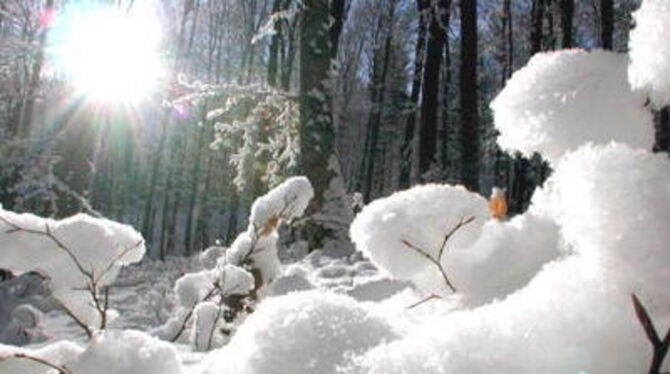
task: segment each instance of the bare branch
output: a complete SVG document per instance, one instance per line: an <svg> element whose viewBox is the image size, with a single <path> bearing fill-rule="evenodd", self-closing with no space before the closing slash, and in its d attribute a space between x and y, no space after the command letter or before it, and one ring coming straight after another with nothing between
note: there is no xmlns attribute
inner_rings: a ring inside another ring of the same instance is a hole
<svg viewBox="0 0 670 374"><path fill-rule="evenodd" d="M653 348L652 362L649 370L649 374L660 374L661 367L670 347L670 328L662 341L660 339L656 329L646 309L635 294L632 294L632 300L636 314Z"/></svg>
<svg viewBox="0 0 670 374"><path fill-rule="evenodd" d="M193 304L187 313L183 320L181 325L175 336L168 341L175 342L182 334L185 330L187 325L191 318L194 312L196 306L200 303L208 300L215 295L216 291L220 288L216 285L198 302Z"/></svg>
<svg viewBox="0 0 670 374"><path fill-rule="evenodd" d="M447 244L448 242L455 233L463 227L474 221L476 218L474 215L466 219L461 219L458 224L451 229L444 237L439 249L438 260L441 260Z"/></svg>
<svg viewBox="0 0 670 374"><path fill-rule="evenodd" d="M32 361L48 367L55 370L60 374L72 374L72 372L64 366L57 365L52 363L45 359L34 356L24 353L16 353L10 356L11 358L22 359Z"/></svg>

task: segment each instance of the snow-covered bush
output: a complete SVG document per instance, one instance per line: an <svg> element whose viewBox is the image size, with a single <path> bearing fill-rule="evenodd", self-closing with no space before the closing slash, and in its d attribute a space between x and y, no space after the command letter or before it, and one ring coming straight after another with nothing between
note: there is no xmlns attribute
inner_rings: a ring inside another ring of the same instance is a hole
<svg viewBox="0 0 670 374"><path fill-rule="evenodd" d="M569 50L556 52L536 54L525 67L515 73L502 91L491 104L494 113L495 127L501 132L497 142L503 149L520 151L529 156L536 151L555 165L562 155L588 142L603 144L612 141L623 141L633 146L648 149L653 143L652 114L645 106L646 97L644 93L634 92L630 88L627 75L628 56L602 51Z"/></svg>
<svg viewBox="0 0 670 374"><path fill-rule="evenodd" d="M155 332L163 338L174 341L182 336L193 316L195 316L194 330L190 335L192 344L199 350L206 350L221 343L222 339L214 334L220 331L230 334L238 322L238 317L251 311L253 305L279 273L280 267L276 245L278 238L277 228L283 222L288 222L302 215L314 193L311 185L305 177L294 177L288 179L265 195L257 199L252 206L248 228L238 236L231 246L225 250L217 249L211 251L221 253L214 267L195 273L186 274L176 282L175 289L180 305L176 315L164 326ZM208 253L206 263L210 263L215 259Z"/></svg>
<svg viewBox="0 0 670 374"><path fill-rule="evenodd" d="M69 373L64 370L64 365L75 360L84 350L73 342L63 342L53 343L41 348L32 349L28 349L5 345L0 344L0 371L4 374L44 374L48 372L53 373L61 369L61 373Z"/></svg>
<svg viewBox="0 0 670 374"><path fill-rule="evenodd" d="M131 227L104 219L96 218L81 214L62 220L43 218L30 214L18 214L0 209L0 248L2 252L0 259L0 268L9 269L18 273L37 270L50 281L53 296L64 311L91 336L93 329L105 327L109 311L107 302L108 288L122 266L140 261L145 253L144 241L141 235Z"/></svg>
<svg viewBox="0 0 670 374"><path fill-rule="evenodd" d="M633 88L641 91L649 97L658 109L670 104L670 78L668 74L670 67L670 45L666 42L668 33L670 29L670 3L665 0L645 0L639 9L633 15L635 22L635 28L631 31L629 40L630 56L630 63L629 72L630 82Z"/></svg>
<svg viewBox="0 0 670 374"><path fill-rule="evenodd" d="M66 364L72 373L126 374L131 373L154 374L182 374L182 366L175 348L171 345L141 332L129 330L125 331L116 331L110 330L96 335L91 341L84 352L74 362Z"/></svg>
<svg viewBox="0 0 670 374"><path fill-rule="evenodd" d="M317 291L307 291L267 299L261 304L256 312L247 319L227 346L211 354L208 368L204 370L204 374L219 374L230 373L241 374L264 373L320 374L337 373L340 366L345 366L351 358L379 344L396 338L397 334L389 323L382 318L373 314L350 297Z"/></svg>
<svg viewBox="0 0 670 374"><path fill-rule="evenodd" d="M533 214L528 214L503 222L490 218L485 199L460 187L445 185L427 185L413 188L376 201L365 207L352 224L351 235L358 248L371 258L373 262L397 278L411 281L422 290L442 297L450 292L449 284L444 281L442 271L449 278L449 282L460 294L465 304L480 304L506 295L525 285L544 264L558 255L558 226L551 221ZM433 261L438 259L440 267Z"/></svg>
<svg viewBox="0 0 670 374"><path fill-rule="evenodd" d="M488 217L488 205L486 199L461 187L456 187L445 185L424 185L406 191L397 193L387 198L377 200L368 205L358 214L351 227L351 237L358 249L368 256L375 264L384 269L397 278L411 281L422 290L434 294L444 296L459 288L458 280L449 278L449 272L458 264L453 262L453 253L470 246L479 237L483 223Z"/></svg>
<svg viewBox="0 0 670 374"><path fill-rule="evenodd" d="M666 286L670 280L668 270L670 233L667 229L670 207L670 159L621 144L603 146L584 146L561 162L543 194L550 196L539 200L560 226L565 240L571 249L565 256L545 265L527 286L503 300L472 309L468 309L437 316L418 326L399 341L377 347L355 361L360 365L354 372L379 373L427 372L455 373L470 372L563 373L567 372L622 373L646 372L651 358L651 348L637 319L630 296L634 292L648 305L650 314L660 321L670 320L670 293Z"/></svg>

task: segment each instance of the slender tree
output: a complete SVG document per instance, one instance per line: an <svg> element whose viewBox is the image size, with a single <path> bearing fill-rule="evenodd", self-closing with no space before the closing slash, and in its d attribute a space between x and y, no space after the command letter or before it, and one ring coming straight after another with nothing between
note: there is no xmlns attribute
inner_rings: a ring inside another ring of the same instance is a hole
<svg viewBox="0 0 670 374"><path fill-rule="evenodd" d="M461 0L461 55L460 84L461 106L460 110L462 143L462 180L465 186L471 190L475 191L479 190L480 144L478 107L477 59L478 53L477 8L477 0Z"/></svg>
<svg viewBox="0 0 670 374"><path fill-rule="evenodd" d="M600 25L601 45L603 49L609 50L613 49L614 18L614 0L600 0Z"/></svg>
<svg viewBox="0 0 670 374"><path fill-rule="evenodd" d="M561 48L571 48L574 46L573 27L573 23L575 3L574 0L560 0L561 20Z"/></svg>
<svg viewBox="0 0 670 374"><path fill-rule="evenodd" d="M428 32L426 54L423 75L421 110L421 120L419 130L419 170L422 175L427 172L437 161L437 128L439 101L438 103L439 93L440 73L443 54L445 29L441 24L441 16L448 7L448 0L440 0L429 7L428 20Z"/></svg>
<svg viewBox="0 0 670 374"><path fill-rule="evenodd" d="M401 169L399 183L399 188L408 188L411 183L411 174L414 155L413 151L416 129L416 117L417 113L416 108L419 102L419 96L421 92L424 59L427 31L427 16L428 0L417 0L417 8L419 16L416 45L415 50L413 77L409 101L410 110L406 120L405 129L401 151Z"/></svg>

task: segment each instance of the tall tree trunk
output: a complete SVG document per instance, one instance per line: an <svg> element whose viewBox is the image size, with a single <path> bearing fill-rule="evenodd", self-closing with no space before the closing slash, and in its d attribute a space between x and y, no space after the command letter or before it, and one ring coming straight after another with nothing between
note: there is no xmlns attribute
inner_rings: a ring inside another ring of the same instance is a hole
<svg viewBox="0 0 670 374"><path fill-rule="evenodd" d="M531 17L530 52L532 56L542 50L543 34L543 27L545 8L545 0L533 0L532 4L531 13Z"/></svg>
<svg viewBox="0 0 670 374"><path fill-rule="evenodd" d="M425 65L423 77L421 111L421 119L419 131L419 170L421 175L430 170L431 166L437 162L437 122L440 74L445 31L442 26L440 18L443 11L446 11L448 0L439 0L439 2L430 8L428 34Z"/></svg>
<svg viewBox="0 0 670 374"><path fill-rule="evenodd" d="M511 76L514 70L513 25L513 19L511 5L511 0L504 0L503 7L503 41L505 53L505 56L503 64L503 72L502 81L503 85Z"/></svg>
<svg viewBox="0 0 670 374"><path fill-rule="evenodd" d="M562 34L561 43L561 47L566 49L574 47L573 28L573 20L574 16L575 0L560 0L561 14L561 30Z"/></svg>
<svg viewBox="0 0 670 374"><path fill-rule="evenodd" d="M45 16L40 18L44 19L40 32L37 47L37 53L34 60L26 94L26 98L21 111L21 119L19 122L19 133L23 136L29 135L33 124L36 100L39 91L40 83L46 52L46 45L48 34L51 24L50 16L54 11L54 0L46 0L46 4L42 11Z"/></svg>
<svg viewBox="0 0 670 374"><path fill-rule="evenodd" d="M374 62L375 68L373 69L376 73L379 64L381 61L381 70L373 79L372 83L373 85L372 90L373 94L370 118L368 122L369 134L369 148L363 157L368 159L367 166L365 172L364 195L365 201L370 201L373 188L373 179L376 161L379 161L379 153L380 149L379 136L383 109L385 105L387 79L390 62L393 37L393 25L395 16L396 0L391 0L389 6L389 13L386 21L388 29L386 32L383 48L377 48L375 52ZM378 26L383 26L385 22L382 22L383 15L380 14L380 21Z"/></svg>
<svg viewBox="0 0 670 374"><path fill-rule="evenodd" d="M460 81L462 141L462 181L467 188L473 191L479 191L479 167L480 157L479 153L480 147L478 115L478 95L477 72L478 41L477 20L477 0L461 0L461 43L461 58Z"/></svg>
<svg viewBox="0 0 670 374"><path fill-rule="evenodd" d="M419 15L419 19L415 52L413 78L410 96L410 109L405 126L405 130L401 152L401 168L399 180L399 187L402 189L408 188L411 183L412 161L414 157L413 147L415 142L416 109L418 105L422 82L425 44L426 44L427 22L425 13L428 6L428 0L417 0L417 7Z"/></svg>
<svg viewBox="0 0 670 374"><path fill-rule="evenodd" d="M302 172L308 177L314 189L315 194L306 212L308 218L303 231L311 249L323 248L327 241L346 238L347 227L353 216L350 205L346 203L344 187L338 158L335 152L334 132L327 88L329 74L335 52L331 51L329 27L329 2L325 0L303 0L304 5L300 37L300 93L299 97L300 111L300 137L301 141L300 164ZM342 220L334 224L333 219Z"/></svg>
<svg viewBox="0 0 670 374"><path fill-rule="evenodd" d="M442 23L446 30L444 37L444 58L445 60L443 68L442 106L442 122L440 138L442 142L441 159L440 164L444 172L448 169L449 161L449 151L448 153L449 141L450 105L450 90L452 82L451 67L451 58L449 29L451 18L450 6L448 6L442 16Z"/></svg>
<svg viewBox="0 0 670 374"><path fill-rule="evenodd" d="M279 56L281 39L282 39L281 34L282 30L279 21L274 21L273 29L274 33L272 36L269 48L267 79L268 85L272 87L277 87L278 83L277 75L278 75ZM282 7L283 0L274 0L272 7L272 13L273 15L283 10Z"/></svg>
<svg viewBox="0 0 670 374"><path fill-rule="evenodd" d="M653 149L656 152L666 152L670 151L670 109L667 107L661 110L655 124L655 143Z"/></svg>
<svg viewBox="0 0 670 374"><path fill-rule="evenodd" d="M613 48L614 16L614 0L600 0L600 10L601 20L600 24L601 26L601 45L603 49L610 50L614 49Z"/></svg>

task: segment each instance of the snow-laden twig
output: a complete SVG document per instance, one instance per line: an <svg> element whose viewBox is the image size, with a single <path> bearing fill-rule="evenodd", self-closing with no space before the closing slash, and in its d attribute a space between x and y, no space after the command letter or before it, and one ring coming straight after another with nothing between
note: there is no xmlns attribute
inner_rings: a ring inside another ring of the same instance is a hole
<svg viewBox="0 0 670 374"><path fill-rule="evenodd" d="M403 239L402 242L405 246L413 250L425 258L437 268L441 275L447 287L453 292L458 292L450 280L442 264L442 259L449 241L457 231L474 221L477 218L473 216L470 217L461 219L458 223L445 234L440 247L437 252L439 256L434 257L427 251L413 244L407 240ZM434 298L440 297L436 295L432 295L425 300L411 306L410 308L416 307L424 302Z"/></svg>
<svg viewBox="0 0 670 374"><path fill-rule="evenodd" d="M12 358L32 361L38 363L47 367L56 370L60 374L72 374L72 372L64 366L54 364L45 359L24 353L15 353L5 358L0 358L0 362L1 361Z"/></svg>
<svg viewBox="0 0 670 374"><path fill-rule="evenodd" d="M666 333L662 341L646 309L635 294L632 294L633 305L637 316L653 348L652 362L649 369L649 374L669 374L667 373L660 373L661 367L670 347L670 328Z"/></svg>

